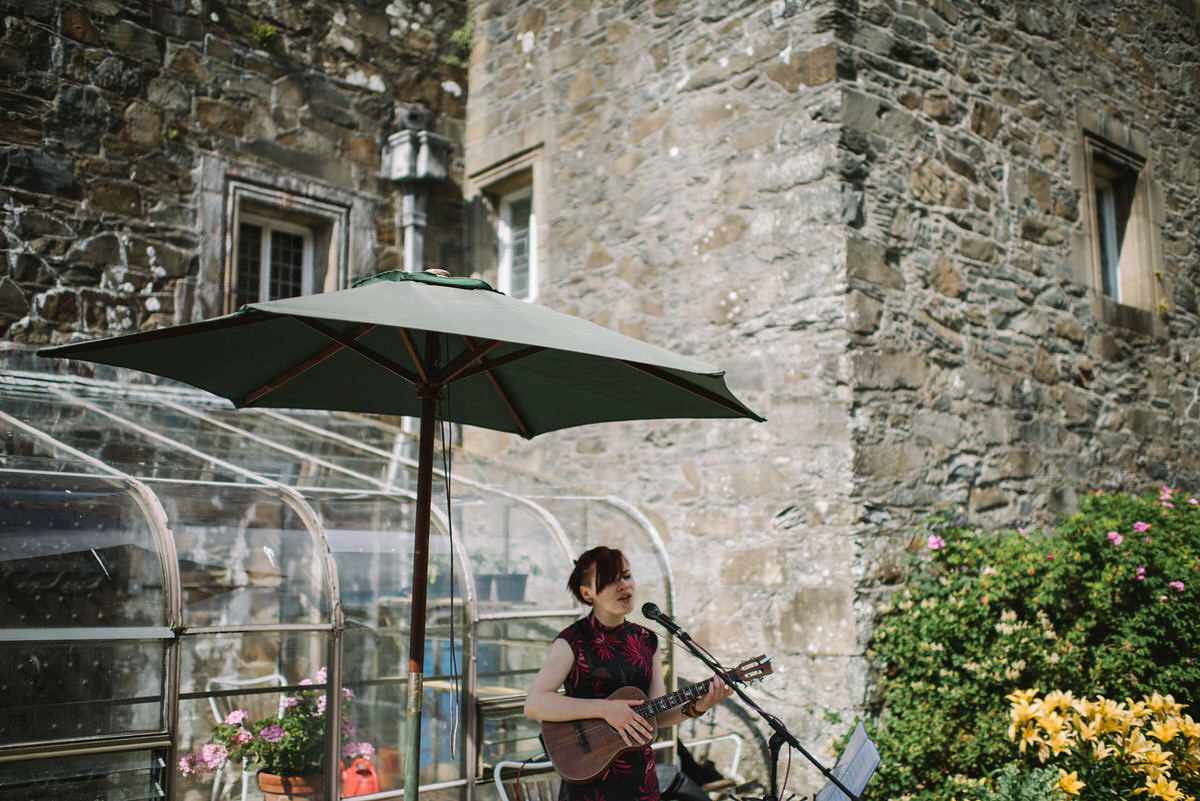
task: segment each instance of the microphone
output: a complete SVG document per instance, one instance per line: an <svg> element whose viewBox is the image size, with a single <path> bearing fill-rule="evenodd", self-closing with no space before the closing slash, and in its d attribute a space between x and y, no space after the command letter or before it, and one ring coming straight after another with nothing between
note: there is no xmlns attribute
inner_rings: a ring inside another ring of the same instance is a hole
<svg viewBox="0 0 1200 801"><path fill-rule="evenodd" d="M658 622L671 632L677 635L683 634L681 628L673 621L671 617L662 612L658 606L652 602L647 602L642 607L642 614L648 619Z"/></svg>

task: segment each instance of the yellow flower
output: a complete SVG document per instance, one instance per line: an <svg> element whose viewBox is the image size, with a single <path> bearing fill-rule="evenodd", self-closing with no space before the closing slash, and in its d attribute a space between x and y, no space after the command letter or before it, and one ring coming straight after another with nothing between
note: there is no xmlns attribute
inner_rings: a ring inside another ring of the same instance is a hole
<svg viewBox="0 0 1200 801"><path fill-rule="evenodd" d="M1067 750L1071 744L1071 740L1068 731L1064 730L1059 730L1049 733L1046 739L1046 743L1050 748L1054 755L1058 755Z"/></svg>
<svg viewBox="0 0 1200 801"><path fill-rule="evenodd" d="M1064 691L1054 690L1046 694L1045 698L1045 702L1048 707L1055 708L1065 711L1071 708L1075 700L1071 691Z"/></svg>
<svg viewBox="0 0 1200 801"><path fill-rule="evenodd" d="M1173 780L1169 780L1164 777L1159 777L1156 779L1147 778L1145 785L1145 791L1150 795L1168 801L1183 801L1185 795L1178 788L1178 783Z"/></svg>
<svg viewBox="0 0 1200 801"><path fill-rule="evenodd" d="M1176 718L1168 718L1167 720L1156 720L1150 728L1150 734L1161 742L1164 743L1168 742L1181 732Z"/></svg>
<svg viewBox="0 0 1200 801"><path fill-rule="evenodd" d="M1165 717L1178 715L1182 711L1183 706L1175 701L1172 695L1161 696L1156 690L1148 700L1146 705L1151 711L1157 715Z"/></svg>
<svg viewBox="0 0 1200 801"><path fill-rule="evenodd" d="M1079 795L1080 789L1087 785L1078 778L1077 770L1068 773L1060 768L1060 775L1058 781L1058 787L1065 793L1069 795Z"/></svg>

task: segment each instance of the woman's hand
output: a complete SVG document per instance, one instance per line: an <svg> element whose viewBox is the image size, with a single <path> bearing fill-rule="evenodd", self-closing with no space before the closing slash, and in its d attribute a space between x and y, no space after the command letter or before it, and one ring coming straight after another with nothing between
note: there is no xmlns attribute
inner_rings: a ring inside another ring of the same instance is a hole
<svg viewBox="0 0 1200 801"><path fill-rule="evenodd" d="M724 680L715 675L710 684L708 692L701 698L696 701L694 707L697 712L702 714L707 712L713 708L716 704L733 694L732 688L727 685Z"/></svg>
<svg viewBox="0 0 1200 801"><path fill-rule="evenodd" d="M609 699L605 704L603 718L622 738L626 745L633 746L648 743L653 739L657 724L648 720L636 711L637 707L642 706L645 702L639 699Z"/></svg>

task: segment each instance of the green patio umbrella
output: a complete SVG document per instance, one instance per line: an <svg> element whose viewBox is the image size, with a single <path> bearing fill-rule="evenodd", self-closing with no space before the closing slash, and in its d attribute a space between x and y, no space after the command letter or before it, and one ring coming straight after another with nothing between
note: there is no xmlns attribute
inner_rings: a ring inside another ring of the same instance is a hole
<svg viewBox="0 0 1200 801"><path fill-rule="evenodd" d="M674 418L762 418L731 394L719 369L542 306L509 298L478 279L437 274L390 271L363 280L346 290L251 304L232 314L198 322L41 350L40 355L93 361L170 377L225 397L240 407L303 408L406 415L420 418L406 745L405 798L416 798L435 427L438 419L514 433L526 437L577 425L608 421Z"/></svg>

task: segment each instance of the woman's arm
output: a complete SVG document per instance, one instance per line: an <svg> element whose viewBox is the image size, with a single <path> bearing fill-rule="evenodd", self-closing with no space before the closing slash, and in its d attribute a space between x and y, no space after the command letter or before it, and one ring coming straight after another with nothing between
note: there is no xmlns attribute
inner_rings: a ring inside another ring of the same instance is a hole
<svg viewBox="0 0 1200 801"><path fill-rule="evenodd" d="M653 737L654 726L633 710L644 702L625 699L621 700L574 698L563 695L557 691L568 675L574 663L574 656L570 646L563 639L555 639L545 662L533 681L524 706L524 715L538 721L565 721L589 718L602 718L619 733L627 745L643 742Z"/></svg>

